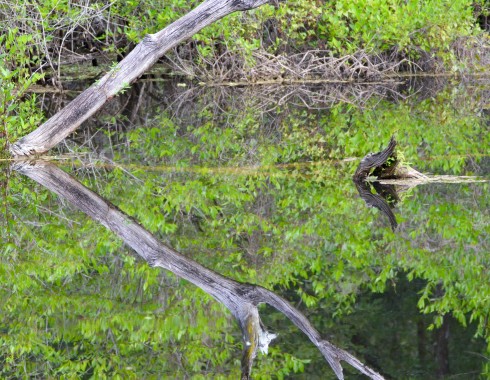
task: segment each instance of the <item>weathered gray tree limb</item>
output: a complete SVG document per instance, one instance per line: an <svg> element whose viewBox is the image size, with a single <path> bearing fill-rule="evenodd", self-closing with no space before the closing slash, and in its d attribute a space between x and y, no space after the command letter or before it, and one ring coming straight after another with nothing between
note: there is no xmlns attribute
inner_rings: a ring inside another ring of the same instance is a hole
<svg viewBox="0 0 490 380"><path fill-rule="evenodd" d="M184 40L189 38L200 30L227 15L237 11L244 11L258 7L269 2L269 0L207 0L193 10L158 33L147 35L120 63L97 82L83 92L69 104L34 131L13 144L9 148L12 156L25 156L44 153L59 143L104 105L111 98L138 78L169 50Z"/></svg>
<svg viewBox="0 0 490 380"><path fill-rule="evenodd" d="M186 257L159 241L136 221L83 185L53 164L44 161L24 162L14 163L14 169L24 174L70 202L82 211L114 232L152 266L161 267L194 284L224 304L237 319L243 334L244 350L242 361L242 379L249 379L253 360L258 351L267 352L268 345L275 335L267 332L260 320L257 306L261 303L267 303L282 313L296 325L316 345L333 369L339 379L344 379L340 361L345 361L372 379L381 380L382 376L365 365L352 355L323 339L305 316L280 296L262 287L238 282L217 273Z"/></svg>

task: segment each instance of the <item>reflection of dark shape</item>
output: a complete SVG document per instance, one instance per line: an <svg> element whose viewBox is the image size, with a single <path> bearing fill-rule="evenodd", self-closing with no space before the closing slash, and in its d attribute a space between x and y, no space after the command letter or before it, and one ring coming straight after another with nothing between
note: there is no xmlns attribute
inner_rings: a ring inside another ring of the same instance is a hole
<svg viewBox="0 0 490 380"><path fill-rule="evenodd" d="M197 286L225 305L238 321L243 334L244 348L242 360L242 379L249 379L253 361L258 351L267 352L268 346L276 335L268 333L261 321L257 306L262 303L266 303L274 307L292 321L318 348L332 368L339 379L344 379L341 361L345 361L372 379L383 380L382 376L362 363L349 353L335 346L321 337L320 333L313 327L307 318L284 299L275 293L257 285L242 283L221 275L184 256L170 247L159 241L136 221L107 201L81 184L69 175L54 165L44 161L36 162L19 162L15 164L14 169L24 174L67 200L88 215L121 237L125 243L136 251L149 265L166 269Z"/></svg>
<svg viewBox="0 0 490 380"><path fill-rule="evenodd" d="M395 206L400 200L397 189L394 185L382 184L378 182L372 182L372 184L378 194L382 196L387 202L391 208L394 208Z"/></svg>
<svg viewBox="0 0 490 380"><path fill-rule="evenodd" d="M394 186L390 185L382 185L377 182L374 186L376 190L379 194L373 194L371 191L370 185L368 182L361 180L354 180L357 189L361 197L366 203L370 207L374 207L378 209L389 218L390 224L393 231L397 228L397 222L394 214L391 209L396 203L398 198L395 191ZM390 198L388 198L393 195L395 196L391 200ZM391 201L392 205L390 207L390 202ZM390 199L388 202L387 199Z"/></svg>

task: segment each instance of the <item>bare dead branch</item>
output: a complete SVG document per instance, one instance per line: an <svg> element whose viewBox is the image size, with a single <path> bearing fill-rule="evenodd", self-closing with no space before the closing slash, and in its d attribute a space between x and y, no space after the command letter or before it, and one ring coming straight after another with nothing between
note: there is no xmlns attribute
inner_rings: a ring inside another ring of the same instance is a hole
<svg viewBox="0 0 490 380"><path fill-rule="evenodd" d="M82 93L67 106L34 131L10 146L10 153L15 156L24 156L43 153L60 142L68 135L80 126L80 124L92 115L121 90L131 83L147 70L170 49L182 41L190 37L206 26L233 12L248 10L265 4L269 0L207 0L193 10L158 33L146 36L142 42L115 67L100 80Z"/></svg>

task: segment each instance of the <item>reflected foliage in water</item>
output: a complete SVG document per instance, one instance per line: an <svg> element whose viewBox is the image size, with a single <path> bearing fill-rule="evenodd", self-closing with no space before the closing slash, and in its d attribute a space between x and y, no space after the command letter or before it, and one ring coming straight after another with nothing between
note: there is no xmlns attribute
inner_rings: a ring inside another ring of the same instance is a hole
<svg viewBox="0 0 490 380"><path fill-rule="evenodd" d="M488 374L490 289L488 285L490 262L490 202L488 183L421 185L405 193L397 205L398 230L393 234L387 219L376 210L366 208L351 180L359 159L367 153L381 150L394 132L407 161L421 172L489 176L489 119L484 88L457 86L429 95L393 101L373 96L360 107L348 102L332 102L320 110L281 103L271 95L266 103L244 90L178 91L175 97L163 98L159 89L146 88L149 108L126 109L120 119L108 117L92 139L83 140L83 131L62 149L85 154L60 164L85 184L120 207L165 242L208 267L234 279L274 289L300 307L333 342L350 351L388 377L426 378L459 373ZM2 306L0 355L7 364L0 371L3 377L26 372L34 376L73 374L96 377L203 376L238 378L241 340L230 314L208 296L182 281L142 263L108 231L63 204L57 197L19 175L4 170L1 179L6 201L3 206L2 253L0 270ZM252 375L258 379L291 375L324 378L329 369L311 344L277 313L265 309L264 323L280 335L267 356L259 356ZM97 125L86 126L92 137ZM121 98L133 107L132 98Z"/></svg>

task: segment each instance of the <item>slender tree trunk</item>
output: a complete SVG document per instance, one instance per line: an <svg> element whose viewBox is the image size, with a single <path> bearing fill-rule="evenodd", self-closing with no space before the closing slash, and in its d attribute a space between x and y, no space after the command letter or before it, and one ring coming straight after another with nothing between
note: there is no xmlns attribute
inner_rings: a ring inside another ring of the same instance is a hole
<svg viewBox="0 0 490 380"><path fill-rule="evenodd" d="M449 338L450 332L449 325L450 327L448 314L443 315L443 322L440 328L435 331L436 337L436 341L435 350L437 365L437 378L445 378L449 373Z"/></svg>
<svg viewBox="0 0 490 380"><path fill-rule="evenodd" d="M427 342L426 331L426 327L422 318L417 321L417 343L418 353L419 363L424 363L426 362L427 352L426 348Z"/></svg>

